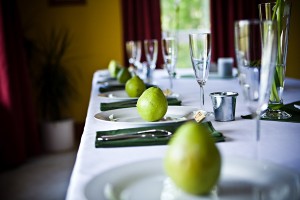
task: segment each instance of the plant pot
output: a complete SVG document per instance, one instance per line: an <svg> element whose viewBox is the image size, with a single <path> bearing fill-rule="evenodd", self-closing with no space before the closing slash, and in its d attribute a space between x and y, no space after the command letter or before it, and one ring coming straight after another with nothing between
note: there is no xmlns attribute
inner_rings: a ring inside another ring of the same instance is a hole
<svg viewBox="0 0 300 200"><path fill-rule="evenodd" d="M42 141L44 149L47 152L57 152L69 150L73 149L74 145L74 120L72 119L67 119L59 121L54 121L42 122L41 127Z"/></svg>

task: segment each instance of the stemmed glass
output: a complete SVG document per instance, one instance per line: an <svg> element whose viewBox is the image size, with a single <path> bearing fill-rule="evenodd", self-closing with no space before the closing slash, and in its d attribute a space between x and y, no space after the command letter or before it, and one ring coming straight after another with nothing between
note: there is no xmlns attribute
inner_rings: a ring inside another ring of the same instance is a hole
<svg viewBox="0 0 300 200"><path fill-rule="evenodd" d="M152 73L155 68L156 68L156 64L158 51L158 41L155 39L152 39L148 40L144 40L144 46L145 54L147 62L146 75L147 78L151 79L152 77Z"/></svg>
<svg viewBox="0 0 300 200"><path fill-rule="evenodd" d="M130 68L133 68L133 71L136 71L140 69L141 67L140 68L141 50L141 42L139 41L127 41L126 44L126 50L128 59L130 66Z"/></svg>
<svg viewBox="0 0 300 200"><path fill-rule="evenodd" d="M150 68L154 70L156 68L156 64L158 51L157 52L158 48L158 41L155 39L151 39L149 40L144 40L144 44L145 54L147 62L150 66Z"/></svg>
<svg viewBox="0 0 300 200"><path fill-rule="evenodd" d="M200 109L203 110L204 106L204 86L208 78L209 74L210 65L211 51L211 34L209 33L196 33L192 34L189 34L189 40L190 54L194 72L195 74L196 79L200 87Z"/></svg>
<svg viewBox="0 0 300 200"><path fill-rule="evenodd" d="M273 78L276 60L277 48L277 37L276 24L272 21L246 20L242 20L235 23L235 49L238 68L239 76L239 82L242 89L243 95L247 106L252 115L256 117L256 141L259 141L260 137L260 113L267 108L270 92L270 88Z"/></svg>
<svg viewBox="0 0 300 200"><path fill-rule="evenodd" d="M169 75L170 83L170 88L172 91L173 87L173 79L175 75L175 70L177 59L177 41L175 37L171 36L169 37L164 37L162 40L162 51L165 64L165 68L166 68Z"/></svg>

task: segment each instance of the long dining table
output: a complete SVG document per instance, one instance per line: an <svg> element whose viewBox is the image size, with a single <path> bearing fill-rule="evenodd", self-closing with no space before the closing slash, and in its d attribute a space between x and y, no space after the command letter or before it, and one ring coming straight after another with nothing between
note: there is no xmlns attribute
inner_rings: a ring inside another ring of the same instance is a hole
<svg viewBox="0 0 300 200"><path fill-rule="evenodd" d="M204 87L205 99L204 110L212 112L213 108L210 93L227 91L239 93L236 104L235 120L226 122L211 121L215 129L223 133L225 137L225 142L220 142L216 144L221 153L222 157L241 157L247 159L256 159L277 165L283 168L294 172L300 175L300 123L277 121L261 120L260 124L261 134L258 144L255 140L256 121L253 119L245 119L240 116L249 114L238 81L237 77L226 78L222 78L217 75L212 73L209 77ZM163 160L168 145L133 146L129 147L96 148L95 145L96 132L115 129L130 128L131 124L122 123L106 122L95 118L95 114L101 112L100 104L104 99L99 97L99 80L103 79L104 75L108 74L107 70L99 70L94 73L92 82L89 105L88 107L84 130L82 135L75 163L68 188L66 200L79 200L88 199L85 194L86 186L94 177L111 169L131 163L159 158ZM182 106L189 106L200 107L200 88L193 75L192 69L178 69L177 72L178 77L174 81L173 92L178 94L182 102ZM284 104L300 101L300 80L291 78L286 78L284 94ZM163 89L169 88L169 81L166 70L155 70L153 77L153 83Z"/></svg>

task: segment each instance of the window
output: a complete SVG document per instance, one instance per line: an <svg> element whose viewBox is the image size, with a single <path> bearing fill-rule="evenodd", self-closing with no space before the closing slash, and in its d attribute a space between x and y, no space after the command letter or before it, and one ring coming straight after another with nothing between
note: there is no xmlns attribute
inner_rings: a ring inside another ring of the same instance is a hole
<svg viewBox="0 0 300 200"><path fill-rule="evenodd" d="M210 31L209 6L209 0L161 0L161 13L162 29L163 33L170 31L177 31L178 39L178 58L176 68L188 68L192 66L190 58L189 47L188 34L195 32L206 32Z"/></svg>

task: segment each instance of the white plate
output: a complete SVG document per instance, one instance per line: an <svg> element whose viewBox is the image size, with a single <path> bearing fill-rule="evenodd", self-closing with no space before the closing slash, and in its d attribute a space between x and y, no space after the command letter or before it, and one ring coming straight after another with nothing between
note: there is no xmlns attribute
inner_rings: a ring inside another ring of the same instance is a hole
<svg viewBox="0 0 300 200"><path fill-rule="evenodd" d="M162 164L162 159L155 159L126 164L104 172L96 176L88 182L85 188L85 195L88 200L142 200L223 200L251 200L255 199L278 200L296 200L300 198L299 175L293 172L270 163L267 163L234 158L228 158L223 161L221 176L220 180L216 188L207 196L193 196L185 193L179 190L172 185L170 179L166 177Z"/></svg>
<svg viewBox="0 0 300 200"><path fill-rule="evenodd" d="M94 117L99 120L106 122L122 124L127 125L147 125L145 126L152 125L166 124L170 123L186 121L194 118L194 111L195 111L199 110L195 107L185 106L168 106L168 109L166 114L162 120L154 122L148 122L143 120L138 113L136 107L117 109L108 111L104 111L96 114Z"/></svg>

